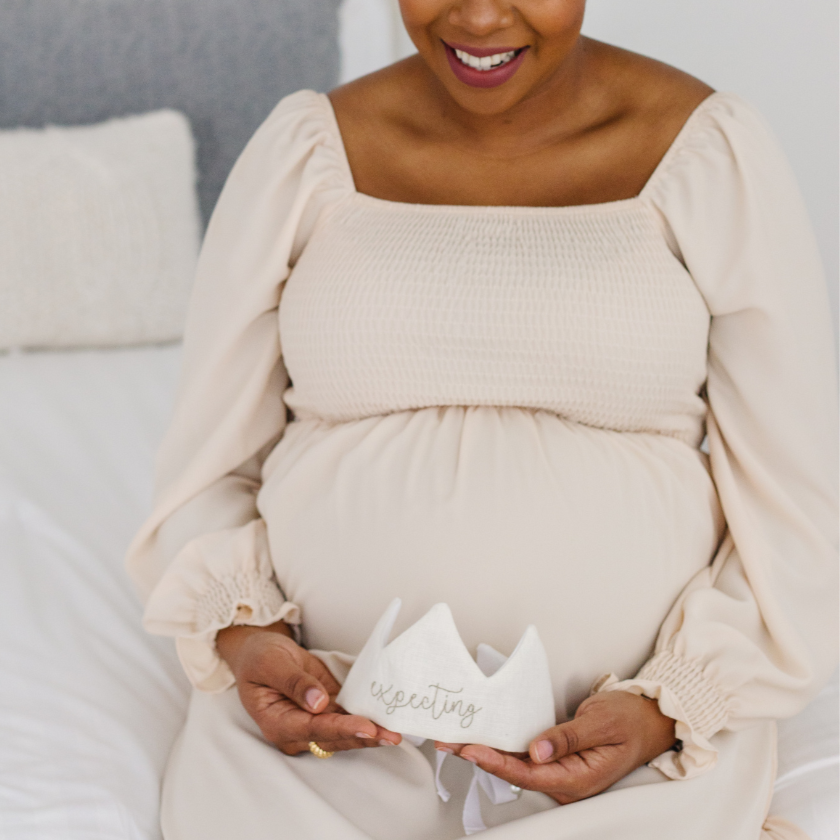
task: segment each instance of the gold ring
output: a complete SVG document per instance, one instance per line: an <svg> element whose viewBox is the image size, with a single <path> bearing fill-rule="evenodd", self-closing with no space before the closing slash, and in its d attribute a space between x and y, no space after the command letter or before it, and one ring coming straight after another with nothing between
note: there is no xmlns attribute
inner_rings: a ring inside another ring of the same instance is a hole
<svg viewBox="0 0 840 840"><path fill-rule="evenodd" d="M326 759L332 757L335 753L323 749L316 743L314 741L310 741L308 745L309 751L319 759Z"/></svg>

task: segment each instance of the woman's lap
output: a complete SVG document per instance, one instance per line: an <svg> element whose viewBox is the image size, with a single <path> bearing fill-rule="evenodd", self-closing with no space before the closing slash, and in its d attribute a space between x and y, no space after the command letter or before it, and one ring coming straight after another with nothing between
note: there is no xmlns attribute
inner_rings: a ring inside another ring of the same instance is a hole
<svg viewBox="0 0 840 840"><path fill-rule="evenodd" d="M418 749L408 744L339 754L326 761L308 754L289 758L264 742L233 689L216 696L194 692L186 724L171 755L165 778L162 810L164 840L314 840L327 837L343 840L446 840L462 836L461 813L471 767L457 759L447 759L443 772L454 795L446 805L437 797L429 747ZM655 770L644 766L605 793L582 802L557 808L542 794L525 792L516 803L495 806L482 802L489 840L602 840L609 836L621 840L759 840L803 840L792 827L768 824L762 832L775 772L775 726L769 722L738 733L723 733L713 739L721 754L716 769L690 781L669 781Z"/></svg>

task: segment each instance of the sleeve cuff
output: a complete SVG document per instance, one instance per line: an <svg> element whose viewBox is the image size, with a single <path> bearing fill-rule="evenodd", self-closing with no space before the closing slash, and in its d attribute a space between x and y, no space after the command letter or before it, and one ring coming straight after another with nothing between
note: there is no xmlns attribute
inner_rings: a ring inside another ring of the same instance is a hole
<svg viewBox="0 0 840 840"><path fill-rule="evenodd" d="M300 611L297 605L286 600L275 578L269 555L264 523L259 519L241 527L203 535L189 542L175 558L153 592L146 607L143 623L148 632L176 637L178 655L188 677L196 688L213 693L224 691L235 683L234 676L216 651L215 640L218 630L233 625L267 626L281 620L293 625L300 624Z"/></svg>
<svg viewBox="0 0 840 840"><path fill-rule="evenodd" d="M592 689L593 693L618 690L627 691L658 701L660 712L676 721L676 737L684 743L681 751L669 750L649 763L670 779L689 779L711 770L717 762L717 751L710 742L710 737L724 727L728 718L728 705L722 690L707 678L698 662L681 658L669 651L661 651L646 663L635 678L623 681L611 673L598 680Z"/></svg>

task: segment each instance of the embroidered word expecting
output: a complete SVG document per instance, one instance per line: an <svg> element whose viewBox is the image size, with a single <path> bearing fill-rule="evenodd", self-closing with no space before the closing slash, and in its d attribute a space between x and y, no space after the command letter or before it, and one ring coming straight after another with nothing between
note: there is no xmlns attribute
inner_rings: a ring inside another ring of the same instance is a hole
<svg viewBox="0 0 840 840"><path fill-rule="evenodd" d="M453 696L461 693L463 688L449 689L437 684L430 684L431 693L422 695L415 693L408 695L404 690L394 689L393 684L387 687L375 681L371 684L371 695L386 706L386 714L393 714L395 710L408 707L419 710L427 710L435 721L445 714L454 714L460 718L460 726L465 729L470 727L483 707L476 707L472 704L465 704L464 699L453 699Z"/></svg>

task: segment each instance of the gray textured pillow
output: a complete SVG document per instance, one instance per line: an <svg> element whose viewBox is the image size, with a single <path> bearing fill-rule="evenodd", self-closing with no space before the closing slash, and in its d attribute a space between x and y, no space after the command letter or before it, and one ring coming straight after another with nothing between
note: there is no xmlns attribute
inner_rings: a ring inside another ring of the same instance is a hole
<svg viewBox="0 0 840 840"><path fill-rule="evenodd" d="M198 146L199 192L203 216L206 221L229 170L247 140L281 97L300 88L328 89L336 83L339 63L337 20L338 0L0 0L0 127L91 124L116 116L140 113L167 107L182 111L189 117Z"/></svg>

